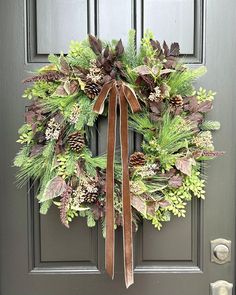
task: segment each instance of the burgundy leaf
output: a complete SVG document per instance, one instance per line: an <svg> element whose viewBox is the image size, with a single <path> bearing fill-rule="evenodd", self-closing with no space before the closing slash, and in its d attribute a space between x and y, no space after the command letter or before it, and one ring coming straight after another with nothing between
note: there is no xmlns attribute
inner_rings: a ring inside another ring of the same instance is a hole
<svg viewBox="0 0 236 295"><path fill-rule="evenodd" d="M35 112L33 111L27 111L25 114L25 120L27 124L31 125L33 122L34 124Z"/></svg>
<svg viewBox="0 0 236 295"><path fill-rule="evenodd" d="M201 123L203 120L203 115L200 113L194 113L190 115L186 118L190 121L192 121L192 122L197 124L197 125Z"/></svg>
<svg viewBox="0 0 236 295"><path fill-rule="evenodd" d="M72 81L66 81L64 85L64 88L68 95L72 95L73 94L77 91L79 87L77 82L74 80Z"/></svg>
<svg viewBox="0 0 236 295"><path fill-rule="evenodd" d="M191 158L188 158L185 157L181 158L177 159L177 160L175 165L178 170L183 173L189 176L191 176L192 166L193 165L195 164L195 160Z"/></svg>
<svg viewBox="0 0 236 295"><path fill-rule="evenodd" d="M56 176L50 181L49 182L46 186L44 194L43 200L40 201L44 201L48 200L53 199L63 194L67 189L67 185L65 181L62 177L58 176Z"/></svg>
<svg viewBox="0 0 236 295"><path fill-rule="evenodd" d="M175 70L171 69L167 68L169 69L165 69L160 71L160 75L168 74L172 72L175 72Z"/></svg>
<svg viewBox="0 0 236 295"><path fill-rule="evenodd" d="M118 57L124 53L124 49L121 38L116 45L115 49L116 53L116 54Z"/></svg>
<svg viewBox="0 0 236 295"><path fill-rule="evenodd" d="M206 101L201 103L200 103L198 107L198 112L203 113L209 112L212 108L212 102L210 101Z"/></svg>
<svg viewBox="0 0 236 295"><path fill-rule="evenodd" d="M63 153L64 149L63 142L61 135L61 133L56 143L55 150L55 152L57 155Z"/></svg>
<svg viewBox="0 0 236 295"><path fill-rule="evenodd" d="M149 67L145 65L141 65L139 66L134 69L138 74L143 75L147 75L151 73L149 72L151 72Z"/></svg>
<svg viewBox="0 0 236 295"><path fill-rule="evenodd" d="M110 75L105 75L103 78L102 83L106 83L110 81L111 81L111 79Z"/></svg>
<svg viewBox="0 0 236 295"><path fill-rule="evenodd" d="M182 184L183 177L180 175L175 175L170 178L168 183L171 187L176 188L180 187Z"/></svg>
<svg viewBox="0 0 236 295"><path fill-rule="evenodd" d="M89 35L89 42L92 49L96 55L100 55L102 52L102 42L97 38L91 35Z"/></svg>
<svg viewBox="0 0 236 295"><path fill-rule="evenodd" d="M108 58L109 54L109 46L107 45L103 53L104 58Z"/></svg>
<svg viewBox="0 0 236 295"><path fill-rule="evenodd" d="M153 91L155 86L155 85L154 81L152 77L148 75L142 75L141 77L145 83L147 85L148 85L150 90Z"/></svg>
<svg viewBox="0 0 236 295"><path fill-rule="evenodd" d="M160 44L159 41L151 39L150 42L150 43L154 50L156 50L160 52L161 53L162 53L162 49Z"/></svg>
<svg viewBox="0 0 236 295"><path fill-rule="evenodd" d="M60 113L56 113L56 115L54 117L55 121L60 124L64 121L64 118L62 114Z"/></svg>
<svg viewBox="0 0 236 295"><path fill-rule="evenodd" d="M62 86L64 85L59 85L53 95L54 96L58 96L63 97L68 95L64 87Z"/></svg>
<svg viewBox="0 0 236 295"><path fill-rule="evenodd" d="M180 48L178 43L175 42L171 44L170 48L169 55L172 56L176 57L179 56L180 52Z"/></svg>
<svg viewBox="0 0 236 295"><path fill-rule="evenodd" d="M164 208L170 205L170 203L166 200L162 200L158 202L159 206L163 208Z"/></svg>
<svg viewBox="0 0 236 295"><path fill-rule="evenodd" d="M170 51L168 46L165 40L163 43L164 54L167 58L169 55Z"/></svg>
<svg viewBox="0 0 236 295"><path fill-rule="evenodd" d="M162 101L150 101L149 104L149 106L152 112L159 115L161 113L163 105Z"/></svg>
<svg viewBox="0 0 236 295"><path fill-rule="evenodd" d="M154 122L156 122L160 120L161 118L161 116L154 113L150 113L149 116L150 120Z"/></svg>
<svg viewBox="0 0 236 295"><path fill-rule="evenodd" d="M155 215L155 213L157 210L159 206L159 203L155 201L147 201L146 204L146 213L153 216Z"/></svg>
<svg viewBox="0 0 236 295"><path fill-rule="evenodd" d="M188 102L184 105L184 108L185 110L191 112L189 113L194 113L198 111L199 104L198 103L197 98L194 96L188 98Z"/></svg>
<svg viewBox="0 0 236 295"><path fill-rule="evenodd" d="M60 70L63 74L68 75L69 75L70 71L70 67L66 60L64 56L60 56L60 60L59 58L60 64Z"/></svg>
<svg viewBox="0 0 236 295"><path fill-rule="evenodd" d="M167 60L165 64L165 67L168 68L175 68L177 63L176 60L177 59L173 56L169 56L168 55Z"/></svg>
<svg viewBox="0 0 236 295"><path fill-rule="evenodd" d="M37 131L34 136L35 141L40 144L41 142L42 144L45 140L45 133L42 131Z"/></svg>
<svg viewBox="0 0 236 295"><path fill-rule="evenodd" d="M140 212L140 213L145 215L146 213L146 200L145 200L139 196L132 194L131 197L131 203L134 208L139 212Z"/></svg>
<svg viewBox="0 0 236 295"><path fill-rule="evenodd" d="M44 147L44 145L34 145L31 150L30 155L30 157L33 157L41 153Z"/></svg>

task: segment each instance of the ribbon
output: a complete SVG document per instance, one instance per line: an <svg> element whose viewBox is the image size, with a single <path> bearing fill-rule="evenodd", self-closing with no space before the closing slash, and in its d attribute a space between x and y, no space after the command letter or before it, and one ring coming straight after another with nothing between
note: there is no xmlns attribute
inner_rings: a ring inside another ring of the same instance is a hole
<svg viewBox="0 0 236 295"><path fill-rule="evenodd" d="M114 164L115 150L116 134L117 112L117 102L119 99L120 115L120 137L121 147L122 169L122 193L123 215L123 241L124 263L125 282L127 288L134 282L133 269L133 248L132 225L132 217L129 182L128 157L128 105L129 105L133 113L141 110L141 108L137 98L133 90L128 86L120 81L113 80L105 84L104 84L96 101L93 108L94 112L101 114L103 113L105 100L109 95L108 110L108 124L107 147L107 159L106 182L106 229L105 252L105 267L107 272L113 280L114 276L114 254L115 244L114 221Z"/></svg>

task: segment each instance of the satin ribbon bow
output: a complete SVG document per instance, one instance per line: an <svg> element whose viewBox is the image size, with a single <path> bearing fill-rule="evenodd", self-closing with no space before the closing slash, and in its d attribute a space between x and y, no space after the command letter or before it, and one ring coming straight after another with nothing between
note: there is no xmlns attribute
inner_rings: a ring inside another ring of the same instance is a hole
<svg viewBox="0 0 236 295"><path fill-rule="evenodd" d="M123 240L124 262L125 281L127 289L134 282L133 271L133 248L132 225L132 218L130 194L129 183L128 156L128 105L129 105L133 113L140 111L141 108L137 98L133 90L128 86L120 81L112 80L103 86L93 108L94 112L101 114L103 113L105 100L109 94L108 111L108 125L107 148L107 159L106 182L106 229L105 252L105 265L107 273L114 279L114 252L115 244L114 221L114 164L115 150L116 132L117 110L117 100L119 100L120 114L120 134L121 148L122 170L122 193L123 215Z"/></svg>

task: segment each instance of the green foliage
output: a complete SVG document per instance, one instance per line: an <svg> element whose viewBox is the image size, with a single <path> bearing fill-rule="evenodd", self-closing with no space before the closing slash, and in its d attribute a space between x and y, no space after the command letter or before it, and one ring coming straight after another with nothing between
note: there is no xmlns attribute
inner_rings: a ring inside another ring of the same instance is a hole
<svg viewBox="0 0 236 295"><path fill-rule="evenodd" d="M60 62L59 61L59 56L57 56L53 54L49 54L48 59L49 62L57 67L59 67Z"/></svg>
<svg viewBox="0 0 236 295"><path fill-rule="evenodd" d="M181 70L171 73L168 79L167 78L167 83L170 87L170 95L173 96L178 94L183 96L192 95L194 90L193 86L193 82L198 78L205 74L206 72L206 68L202 66L196 69L186 69L183 71Z"/></svg>
<svg viewBox="0 0 236 295"><path fill-rule="evenodd" d="M206 121L202 123L200 127L202 129L200 130L208 131L208 130L210 131L219 130L221 125L220 126L220 122L216 121Z"/></svg>
<svg viewBox="0 0 236 295"><path fill-rule="evenodd" d="M75 130L79 130L83 129L85 125L89 126L93 126L95 121L97 117L97 115L94 111L93 113L93 104L90 99L86 96L84 95L82 95L78 97L78 102L81 113L80 114L78 122L75 125Z"/></svg>
<svg viewBox="0 0 236 295"><path fill-rule="evenodd" d="M16 142L20 143L21 144L25 144L30 145L32 143L33 139L33 134L34 136L31 126L28 124L23 124L19 130L18 129L19 138Z"/></svg>
<svg viewBox="0 0 236 295"><path fill-rule="evenodd" d="M162 123L158 131L158 136L153 137L150 141L144 143L143 148L151 162L155 162L158 159L161 163L164 169L168 171L175 163L177 158L181 156L180 151L182 149L188 149L188 143L193 134L192 128L182 117L178 116L172 118L168 111L166 112L163 117Z"/></svg>
<svg viewBox="0 0 236 295"><path fill-rule="evenodd" d="M209 101L213 101L214 99L215 94L216 96L216 92L214 92L211 90L210 89L207 93L207 90L201 87L200 87L198 91L196 93L197 98L199 102Z"/></svg>
<svg viewBox="0 0 236 295"><path fill-rule="evenodd" d="M71 64L75 66L78 65L81 67L85 68L89 68L91 61L96 59L96 55L95 54L89 46L87 40L79 42L77 41L71 41L70 47L68 55L68 59Z"/></svg>
<svg viewBox="0 0 236 295"><path fill-rule="evenodd" d="M61 153L57 155L57 160L56 171L57 175L63 177L61 178L66 179L70 177L76 173L76 165L78 161L78 154L72 151L66 150L63 154Z"/></svg>
<svg viewBox="0 0 236 295"><path fill-rule="evenodd" d="M44 186L51 179L52 173L52 166L54 166L54 146L55 142L51 141L44 148L43 152L36 156L28 158L28 160L23 163L22 162L21 169L17 176L17 182L19 187L23 186L28 180L28 179L32 178L32 180L40 179L41 186Z"/></svg>
<svg viewBox="0 0 236 295"><path fill-rule="evenodd" d="M23 98L27 98L31 100L31 99L35 97L43 99L49 98L55 91L58 86L58 84L50 82L42 81L36 81L32 87L28 88L24 91Z"/></svg>
<svg viewBox="0 0 236 295"><path fill-rule="evenodd" d="M44 215L47 214L48 210L51 206L53 202L52 200L48 200L46 201L45 201L41 203L40 204L40 213Z"/></svg>
<svg viewBox="0 0 236 295"><path fill-rule="evenodd" d="M162 223L170 220L170 213L178 217L185 217L186 212L186 208L187 202L191 200L193 196L204 199L205 194L204 187L204 183L205 181L200 178L200 172L194 169L191 175L185 177L182 185L178 188L172 188L167 187L162 191L164 195L164 200L170 204L165 207L159 207L155 214L148 214L147 219L151 220L153 225L159 230L161 229Z"/></svg>
<svg viewBox="0 0 236 295"><path fill-rule="evenodd" d="M192 127L191 124L186 122L182 117L178 116L176 116L172 118L170 114L167 112L163 115L163 119L158 136L157 141L161 149L168 150L169 153L173 153L178 151L182 148L186 148L188 146L187 142L189 138L193 135Z"/></svg>
<svg viewBox="0 0 236 295"><path fill-rule="evenodd" d="M22 167L29 159L29 147L27 146L23 146L17 154L14 160L14 166L18 167Z"/></svg>
<svg viewBox="0 0 236 295"><path fill-rule="evenodd" d="M66 213L66 218L68 222L68 223L72 222L73 219L77 217L78 217L78 212L70 207L69 207Z"/></svg>
<svg viewBox="0 0 236 295"><path fill-rule="evenodd" d="M139 64L143 64L144 60L144 58L147 58L150 62L157 62L156 57L155 59L156 50L154 50L151 44L150 40L153 39L154 39L154 35L151 31L147 30L145 33L141 43L139 59L140 59Z"/></svg>
<svg viewBox="0 0 236 295"><path fill-rule="evenodd" d="M139 63L136 51L136 34L135 30L131 29L128 34L128 43L125 49L125 52L122 58L123 61L126 66L131 69L135 68Z"/></svg>
<svg viewBox="0 0 236 295"><path fill-rule="evenodd" d="M147 141L152 139L154 134L157 128L157 124L150 120L150 119L147 112L143 111L142 113L138 113L130 115L130 117L129 126L137 132L143 135L145 139Z"/></svg>
<svg viewBox="0 0 236 295"><path fill-rule="evenodd" d="M85 210L87 211L80 211L79 213L81 217L86 217L87 219L87 226L90 227L95 227L96 225L96 221L93 214L90 210Z"/></svg>
<svg viewBox="0 0 236 295"><path fill-rule="evenodd" d="M170 221L170 212L166 211L163 211L163 209L160 209L156 211L154 215L150 215L150 214L147 215L147 219L151 221L153 226L159 230L162 228L162 222L166 222Z"/></svg>
<svg viewBox="0 0 236 295"><path fill-rule="evenodd" d="M42 100L41 105L46 111L55 112L59 111L64 112L68 106L69 106L75 102L77 98L76 95L70 95L72 96L67 95L69 96L61 97L51 96L47 98L48 99L43 101Z"/></svg>
<svg viewBox="0 0 236 295"><path fill-rule="evenodd" d="M93 157L91 152L88 149L84 148L82 154L80 154L80 158L84 160L85 164L85 168L87 173L91 176L94 177L96 176L97 168L100 168L104 170L106 169L106 162L107 164L106 158L105 156L101 156Z"/></svg>

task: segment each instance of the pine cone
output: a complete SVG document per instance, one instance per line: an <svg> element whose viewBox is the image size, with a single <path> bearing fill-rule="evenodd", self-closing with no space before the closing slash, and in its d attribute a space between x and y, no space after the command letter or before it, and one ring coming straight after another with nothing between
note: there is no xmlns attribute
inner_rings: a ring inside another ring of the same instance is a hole
<svg viewBox="0 0 236 295"><path fill-rule="evenodd" d="M85 143L84 137L83 134L82 135L79 131L77 132L71 133L68 137L68 143L71 149L72 150L78 152L80 152L83 147L84 147Z"/></svg>
<svg viewBox="0 0 236 295"><path fill-rule="evenodd" d="M94 99L97 95L98 97L99 91L100 93L100 88L98 84L91 82L87 82L84 89L85 94L91 99Z"/></svg>
<svg viewBox="0 0 236 295"><path fill-rule="evenodd" d="M139 166L143 166L146 162L145 155L141 152L137 152L133 153L130 157L129 162L131 167Z"/></svg>
<svg viewBox="0 0 236 295"><path fill-rule="evenodd" d="M178 107L182 106L183 104L183 99L181 95L177 95L173 97L170 99L170 102L173 106Z"/></svg>
<svg viewBox="0 0 236 295"><path fill-rule="evenodd" d="M91 204L96 202L97 200L97 193L93 192L91 192L87 193L87 194L84 198L84 202Z"/></svg>

